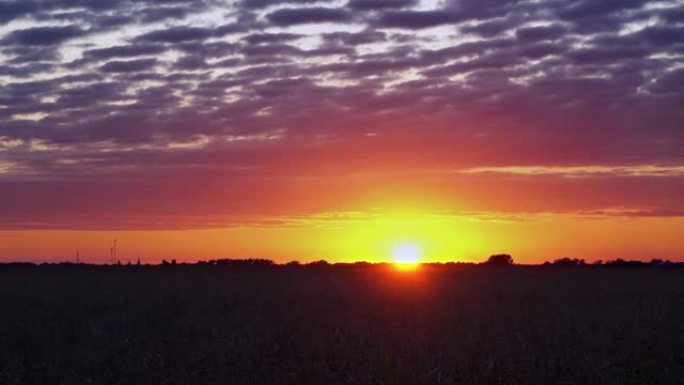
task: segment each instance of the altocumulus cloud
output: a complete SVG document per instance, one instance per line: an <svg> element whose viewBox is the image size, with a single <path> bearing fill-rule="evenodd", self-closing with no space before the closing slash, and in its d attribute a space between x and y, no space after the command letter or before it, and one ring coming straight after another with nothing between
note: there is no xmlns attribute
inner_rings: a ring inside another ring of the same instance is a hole
<svg viewBox="0 0 684 385"><path fill-rule="evenodd" d="M620 188L624 196L621 206L640 207L649 199L661 205L648 212L682 212L684 125L684 6L680 1L614 0L421 1L417 0L281 1L263 0L71 1L12 0L0 2L0 213L8 228L29 221L53 226L57 218L74 212L73 226L105 224L113 219L96 203L103 198L139 227L156 216L198 218L209 213L254 216L287 212L290 202L307 191L341 191L352 182L362 187L410 177L441 186L455 193L479 195L461 186L489 181L495 188L516 190L510 178L524 178L541 191L556 191L535 209L600 212L604 201L580 197L560 208L551 203L578 184L587 188ZM298 205L299 212L320 212L336 205L323 198ZM648 195L633 192L646 179L651 185ZM93 197L73 201L70 194ZM178 186L204 186L200 191ZM253 201L259 195L269 204ZM386 161L378 165L376 154Z"/></svg>

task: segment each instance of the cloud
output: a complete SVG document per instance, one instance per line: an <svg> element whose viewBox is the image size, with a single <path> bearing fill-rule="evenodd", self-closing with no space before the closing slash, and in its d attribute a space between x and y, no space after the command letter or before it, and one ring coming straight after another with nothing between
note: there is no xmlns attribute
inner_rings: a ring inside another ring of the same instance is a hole
<svg viewBox="0 0 684 385"><path fill-rule="evenodd" d="M155 55L160 54L168 49L162 45L143 44L141 45L111 46L111 47L87 50L83 52L83 56L90 59L103 60L114 58L128 58L140 56Z"/></svg>
<svg viewBox="0 0 684 385"><path fill-rule="evenodd" d="M181 42L205 39L213 35L213 31L207 28L191 27L176 27L160 30L152 31L137 37L137 40L146 42L169 43L177 43Z"/></svg>
<svg viewBox="0 0 684 385"><path fill-rule="evenodd" d="M245 36L244 40L249 43L252 44L275 43L279 43L291 41L299 39L304 36L300 34L286 33L255 33Z"/></svg>
<svg viewBox="0 0 684 385"><path fill-rule="evenodd" d="M573 20L571 19L594 18L610 15L622 11L626 11L640 8L646 4L647 0L610 0L599 2L588 0L576 0L570 2L566 6L559 9L557 13L562 19Z"/></svg>
<svg viewBox="0 0 684 385"><path fill-rule="evenodd" d="M0 207L2 218L41 217L41 209L57 218L79 210L76 202L62 204L31 189L37 182L45 192L57 191L68 202L70 183L78 182L82 191L105 195L111 204L134 218L137 207L150 211L130 220L139 224L156 214L196 218L207 214L197 201L222 213L262 216L300 210L311 213L338 210L341 204L355 210L368 201L380 206L391 192L446 190L468 202L489 201L477 209L553 212L588 211L609 207L651 207L659 212L678 212L684 205L681 199L684 134L684 82L681 38L684 7L679 3L614 0L529 1L465 0L436 2L432 7L409 0L353 0L340 2L307 0L183 1L23 0L0 2L0 83L0 161L5 167L0 183L12 183L12 200ZM110 215L93 202L86 202L78 220ZM177 184L203 186L187 203ZM585 191L629 191L620 196L586 196ZM578 195L577 201L563 203L564 196ZM104 175L119 187L101 184ZM186 148L188 143L202 143L197 148ZM535 203L521 202L533 195Z"/></svg>
<svg viewBox="0 0 684 385"><path fill-rule="evenodd" d="M510 30L515 27L516 23L512 23L511 20L499 19L495 19L472 25L466 25L459 29L463 32L476 34L483 37L491 38L504 33Z"/></svg>
<svg viewBox="0 0 684 385"><path fill-rule="evenodd" d="M347 3L347 7L357 10L364 11L379 10L389 8L401 8L408 7L412 6L416 4L416 0L351 0Z"/></svg>
<svg viewBox="0 0 684 385"><path fill-rule="evenodd" d="M555 25L557 26L535 27L528 27L518 28L515 32L518 39L525 41L555 40L564 36L567 32L565 28L561 26Z"/></svg>
<svg viewBox="0 0 684 385"><path fill-rule="evenodd" d="M182 19L192 12L192 9L187 7L160 7L158 8L150 8L143 10L141 17L141 21L145 23L150 23L162 21L168 19Z"/></svg>
<svg viewBox="0 0 684 385"><path fill-rule="evenodd" d="M243 0L240 2L240 6L241 6L247 9L260 9L265 8L276 5L288 4L292 5L297 4L310 4L320 2L328 2L332 0L288 0L284 1L280 0Z"/></svg>
<svg viewBox="0 0 684 385"><path fill-rule="evenodd" d="M400 28L417 30L427 28L456 23L460 19L454 14L447 11L389 11L380 15L377 21L378 27L391 28Z"/></svg>
<svg viewBox="0 0 684 385"><path fill-rule="evenodd" d="M343 9L316 7L314 8L286 8L277 10L267 15L269 21L276 25L285 26L303 24L326 23L338 23L350 21L352 15Z"/></svg>
<svg viewBox="0 0 684 385"><path fill-rule="evenodd" d="M8 22L16 18L27 15L36 10L36 7L34 3L27 1L8 1L0 3L0 22Z"/></svg>
<svg viewBox="0 0 684 385"><path fill-rule="evenodd" d="M498 173L535 176L546 175L558 175L566 177L600 177L604 176L629 177L679 177L684 176L684 165L667 166L649 165L617 166L587 165L589 166L513 166L491 167L478 167L462 170L465 173Z"/></svg>
<svg viewBox="0 0 684 385"><path fill-rule="evenodd" d="M54 62L59 60L60 56L57 50L48 47L40 46L16 46L3 49L3 53L11 57L7 62L10 64L20 64L42 62Z"/></svg>
<svg viewBox="0 0 684 385"><path fill-rule="evenodd" d="M352 47L365 44L385 42L387 39L387 34L381 31L367 30L353 33L349 32L337 32L327 33L322 36L325 41Z"/></svg>
<svg viewBox="0 0 684 385"><path fill-rule="evenodd" d="M11 32L2 40L4 44L12 45L35 46L45 46L58 45L68 40L78 37L84 36L86 32L77 26L72 25L61 27L36 27L18 30Z"/></svg>
<svg viewBox="0 0 684 385"><path fill-rule="evenodd" d="M647 40L650 44L654 44L660 46L667 46L681 42L681 37L684 33L684 26L651 26L653 27L648 27L641 31L639 35Z"/></svg>
<svg viewBox="0 0 684 385"><path fill-rule="evenodd" d="M100 67L100 70L104 72L116 73L137 72L150 69L154 67L157 63L157 59L137 59L139 60L117 61L111 61L106 63Z"/></svg>

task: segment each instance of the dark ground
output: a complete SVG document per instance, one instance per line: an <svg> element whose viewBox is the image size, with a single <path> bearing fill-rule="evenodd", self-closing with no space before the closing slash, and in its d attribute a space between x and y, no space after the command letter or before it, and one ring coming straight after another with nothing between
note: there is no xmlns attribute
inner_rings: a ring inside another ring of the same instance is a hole
<svg viewBox="0 0 684 385"><path fill-rule="evenodd" d="M84 268L0 269L0 384L499 384L684 384L684 269L624 269L464 268L407 274L388 271L385 267L356 269L330 267L204 268L200 267Z"/></svg>

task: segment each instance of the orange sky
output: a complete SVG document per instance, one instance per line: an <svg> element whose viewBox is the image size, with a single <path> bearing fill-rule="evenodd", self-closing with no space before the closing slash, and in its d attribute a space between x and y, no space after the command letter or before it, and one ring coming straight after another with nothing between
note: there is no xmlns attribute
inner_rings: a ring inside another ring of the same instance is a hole
<svg viewBox="0 0 684 385"><path fill-rule="evenodd" d="M287 224L269 227L239 227L223 229L158 231L0 231L3 257L8 260L47 261L74 260L77 248L85 262L107 263L112 239L117 238L119 258L125 262L142 256L144 262L159 262L162 258L184 261L218 258L262 257L281 262L295 260L308 261L322 259L333 261L389 261L392 245L409 241L421 246L424 261L481 261L492 253L510 252L518 263L537 263L566 256L584 258L588 260L620 258L648 260L655 257L677 259L679 250L684 250L684 242L678 229L684 228L684 218L615 218L546 214L492 217L475 214L459 216L397 215L393 216L348 214L343 219L301 218Z"/></svg>
<svg viewBox="0 0 684 385"><path fill-rule="evenodd" d="M654 258L684 260L684 217L681 212L684 167L674 165L496 166L483 160L491 149L466 156L443 143L410 147L406 142L384 143L358 139L355 146L347 142L326 144L330 150L311 153L297 148L265 146L270 150L258 155L267 163L235 172L230 167L192 170L184 167L155 174L128 172L124 179L111 181L90 176L75 182L48 181L9 183L0 188L0 261L55 261L74 260L77 249L85 261L99 263L109 262L109 247L117 239L120 260L159 262L164 258L190 262L202 259L260 257L282 262L293 260L366 261L389 261L391 248L398 243L416 243L423 251L423 261L481 261L495 253L511 253L518 263L538 263L563 257L583 258L589 261L619 258L647 260ZM280 163L271 153L288 153ZM374 152L372 144L382 145Z"/></svg>
<svg viewBox="0 0 684 385"><path fill-rule="evenodd" d="M230 168L214 170L180 168L176 173L148 175L129 172L121 182L91 177L75 182L46 181L5 184L0 191L0 261L55 261L74 260L77 249L87 262L102 263L109 261L109 246L117 239L120 260L159 262L164 258L190 262L202 259L260 257L282 262L293 260L366 261L390 261L390 251L396 243L416 243L423 251L423 261L481 261L495 253L511 253L518 263L538 263L563 257L598 259L684 259L684 217L681 212L684 168L679 166L637 165L621 166L599 165L571 166L468 166L486 151L472 154L468 164L440 143L432 147L385 146L379 152L362 146L357 157L344 145L330 144L332 154L300 155L301 159L280 163L271 159L266 164L235 173Z"/></svg>

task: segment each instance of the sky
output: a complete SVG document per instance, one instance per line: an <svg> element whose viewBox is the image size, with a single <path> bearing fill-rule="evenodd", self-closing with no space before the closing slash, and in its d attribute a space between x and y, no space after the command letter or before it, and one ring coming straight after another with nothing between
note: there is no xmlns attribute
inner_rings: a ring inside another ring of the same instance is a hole
<svg viewBox="0 0 684 385"><path fill-rule="evenodd" d="M591 0L0 0L0 261L59 261L74 258L77 249L86 262L106 263L115 238L119 258L155 262L167 257L187 261L216 258L263 257L276 260L385 261L393 244L419 244L425 261L481 261L491 253L508 252L519 262L534 263L567 256L590 260L619 258L684 260L684 25L684 0Z"/></svg>

